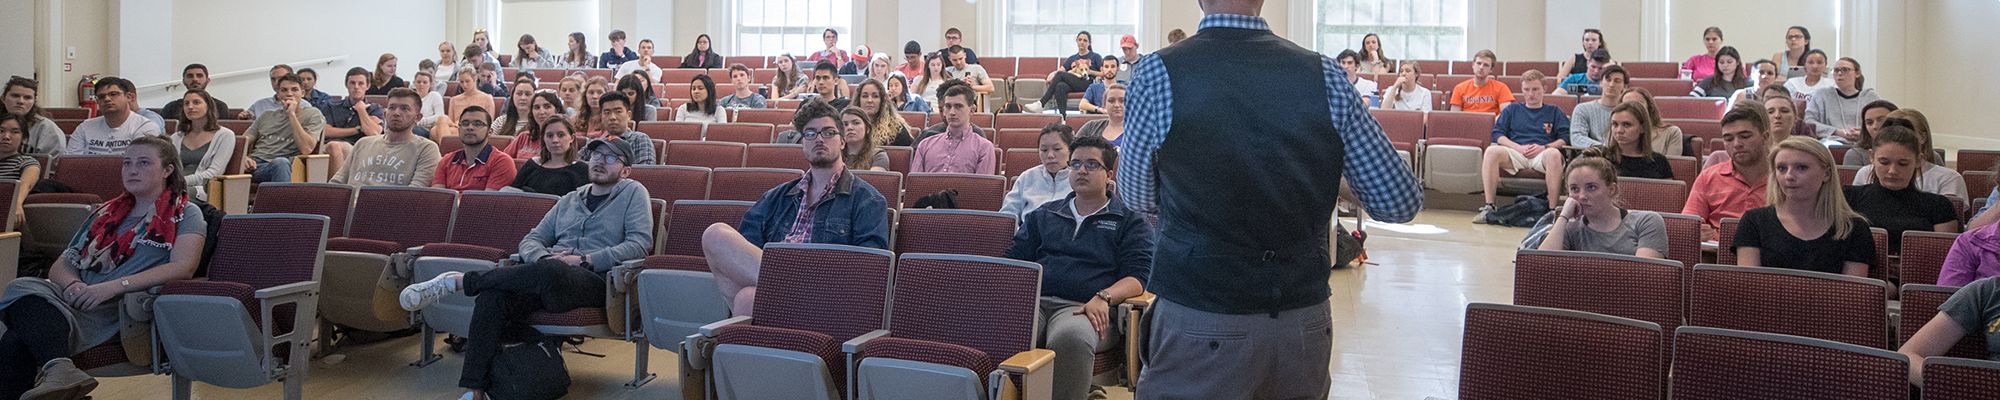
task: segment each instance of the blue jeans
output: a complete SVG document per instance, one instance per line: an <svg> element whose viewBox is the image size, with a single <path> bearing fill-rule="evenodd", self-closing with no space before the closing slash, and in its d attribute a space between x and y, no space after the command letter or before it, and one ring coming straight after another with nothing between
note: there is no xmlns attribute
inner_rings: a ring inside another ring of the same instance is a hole
<svg viewBox="0 0 2000 400"><path fill-rule="evenodd" d="M253 183L278 182L290 182L292 173L291 160L287 156L265 161L259 162L252 174Z"/></svg>

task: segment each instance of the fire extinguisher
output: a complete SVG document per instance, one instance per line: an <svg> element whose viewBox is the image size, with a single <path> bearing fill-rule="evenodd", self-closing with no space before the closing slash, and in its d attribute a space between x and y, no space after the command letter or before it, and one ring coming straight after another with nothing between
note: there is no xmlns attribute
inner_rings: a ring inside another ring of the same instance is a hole
<svg viewBox="0 0 2000 400"><path fill-rule="evenodd" d="M81 77L77 90L79 107L88 110L88 116L93 118L98 115L98 110L94 85L99 76L96 74L88 74Z"/></svg>

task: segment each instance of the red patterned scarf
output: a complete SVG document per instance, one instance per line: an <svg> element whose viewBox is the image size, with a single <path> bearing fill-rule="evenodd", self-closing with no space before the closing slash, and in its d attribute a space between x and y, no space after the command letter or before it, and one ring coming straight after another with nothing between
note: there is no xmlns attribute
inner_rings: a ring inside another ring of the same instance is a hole
<svg viewBox="0 0 2000 400"><path fill-rule="evenodd" d="M122 264L125 259L133 254L135 243L170 249L176 238L177 224L183 217L183 205L187 202L187 194L164 191L153 203L154 209L150 218L131 229L121 231L117 228L131 213L136 205L136 198L130 193L123 194L99 207L94 214L88 230L83 262L76 268L86 270L108 270ZM143 231L144 237L138 237Z"/></svg>

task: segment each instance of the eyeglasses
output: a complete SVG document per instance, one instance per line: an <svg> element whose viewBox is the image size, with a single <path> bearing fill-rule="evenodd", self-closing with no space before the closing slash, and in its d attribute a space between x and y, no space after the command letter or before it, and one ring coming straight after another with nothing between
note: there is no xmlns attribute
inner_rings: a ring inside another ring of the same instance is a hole
<svg viewBox="0 0 2000 400"><path fill-rule="evenodd" d="M596 151L596 152L585 153L584 161L587 162L596 164L611 165L619 163L619 157L612 153L607 151Z"/></svg>
<svg viewBox="0 0 2000 400"><path fill-rule="evenodd" d="M1833 70L1836 73L1852 73L1857 71L1852 68L1838 67Z"/></svg>
<svg viewBox="0 0 2000 400"><path fill-rule="evenodd" d="M1791 40L1803 40L1805 36L1801 35L1788 35L1787 34L1786 39Z"/></svg>
<svg viewBox="0 0 2000 400"><path fill-rule="evenodd" d="M1095 160L1083 160L1073 159L1068 162L1067 166L1072 169L1083 170L1105 170L1106 165L1099 161Z"/></svg>
<svg viewBox="0 0 2000 400"><path fill-rule="evenodd" d="M842 132L838 129L830 128L825 129L807 129L799 131L802 136L802 139L820 139L822 140L835 138L841 136Z"/></svg>

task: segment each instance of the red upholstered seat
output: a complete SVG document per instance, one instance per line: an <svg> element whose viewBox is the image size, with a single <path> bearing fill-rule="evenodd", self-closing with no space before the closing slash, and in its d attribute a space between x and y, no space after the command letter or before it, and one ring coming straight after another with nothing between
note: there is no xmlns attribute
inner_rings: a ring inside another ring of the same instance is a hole
<svg viewBox="0 0 2000 400"><path fill-rule="evenodd" d="M758 123L749 123L731 123L709 124L703 139L711 141L733 142L751 144L769 144L773 142L775 130L774 124Z"/></svg>
<svg viewBox="0 0 2000 400"><path fill-rule="evenodd" d="M327 216L330 220L329 237L338 237L346 235L349 216L352 210L351 203L357 189L351 186L327 183L264 183L258 185L253 212L258 213L300 213Z"/></svg>
<svg viewBox="0 0 2000 400"><path fill-rule="evenodd" d="M711 169L702 167L675 165L636 165L631 168L628 177L642 184L652 198L664 200L670 203L681 200L706 200L709 194Z"/></svg>
<svg viewBox="0 0 2000 400"><path fill-rule="evenodd" d="M1692 400L1717 399L1904 399L1910 396L1906 358L1890 351L1802 337L1706 327L1689 326L1680 328L1676 334L1671 376L1672 398Z"/></svg>
<svg viewBox="0 0 2000 400"><path fill-rule="evenodd" d="M706 264L703 258L704 253L701 246L703 234L710 225L720 223L735 227L740 226L743 216L754 203L743 201L726 201L680 200L671 205L668 219L664 222L663 243L658 253L663 256L692 258L695 263L701 266L700 271L707 271ZM683 265L676 261L673 265Z"/></svg>
<svg viewBox="0 0 2000 400"><path fill-rule="evenodd" d="M805 159L803 146L799 144L758 143L749 145L746 152L745 166L755 168L770 168L807 169L811 168L809 162Z"/></svg>
<svg viewBox="0 0 2000 400"><path fill-rule="evenodd" d="M1471 112L1433 111L1428 114L1426 136L1428 145L1451 145L1483 148L1490 143L1495 114Z"/></svg>
<svg viewBox="0 0 2000 400"><path fill-rule="evenodd" d="M126 193L121 178L123 155L65 155L56 157L53 161L53 166L46 168L50 171L48 179L65 184L78 193L87 193L96 195L103 199L112 199Z"/></svg>
<svg viewBox="0 0 2000 400"><path fill-rule="evenodd" d="M393 243L404 248L415 247L430 243L446 242L452 229L453 214L458 200L458 192L449 189L433 188L371 186L360 189L354 202L353 219L346 237L386 241Z"/></svg>
<svg viewBox="0 0 2000 400"><path fill-rule="evenodd" d="M1693 270L1691 308L1688 319L1690 325L1804 336L1881 349L1893 348L1885 308L1890 288L1880 280L1808 271L1772 268L1699 265Z"/></svg>
<svg viewBox="0 0 2000 400"><path fill-rule="evenodd" d="M722 329L718 342L799 351L820 356L837 386L844 386L846 373L840 343L885 327L893 255L885 250L825 244L772 243L765 248L751 320L746 324L734 324Z"/></svg>
<svg viewBox="0 0 2000 400"><path fill-rule="evenodd" d="M650 139L668 141L698 141L702 139L704 124L693 122L650 121L646 122L637 122L636 130L647 135Z"/></svg>
<svg viewBox="0 0 2000 400"><path fill-rule="evenodd" d="M904 207L910 207L921 197L930 195L946 189L954 189L958 192L956 200L958 208L969 210L999 211L1004 201L1006 180L998 175L942 173L911 173L906 176L904 183L907 193L904 197Z"/></svg>
<svg viewBox="0 0 2000 400"><path fill-rule="evenodd" d="M974 348L948 343L892 337L885 337L871 340L859 348L859 352L870 357L876 357L925 362L961 367L972 371L977 376L985 376L997 368L999 362L986 353Z"/></svg>
<svg viewBox="0 0 2000 400"><path fill-rule="evenodd" d="M1913 231L1904 231L1901 243L1899 282L1906 284L1937 284L1943 263L1958 235L1954 233L1948 233Z"/></svg>
<svg viewBox="0 0 2000 400"><path fill-rule="evenodd" d="M892 209L900 209L902 205L901 199L904 174L893 171L851 171L858 178L868 183L884 196L888 207Z"/></svg>
<svg viewBox="0 0 2000 400"><path fill-rule="evenodd" d="M1960 288L1925 284L1904 284L1900 292L1901 310L1898 323L1899 343L1906 342L1939 312L1939 307ZM1983 335L1969 334L1963 336L1944 356L1979 359L1986 359L1988 354Z"/></svg>
<svg viewBox="0 0 2000 400"><path fill-rule="evenodd" d="M1010 129L1033 129L1038 131L1049 125L1062 123L1062 116L1050 114L1028 114L1008 113L997 115L993 127L1001 130Z"/></svg>
<svg viewBox="0 0 2000 400"><path fill-rule="evenodd" d="M1012 215L997 212L961 210L906 209L902 212L901 219L896 227L894 248L900 253L928 253L961 254L994 257L1003 257L1011 245L1016 221Z"/></svg>
<svg viewBox="0 0 2000 400"><path fill-rule="evenodd" d="M663 164L672 165L681 165L714 168L737 167L743 166L747 144L731 142L692 141L670 141L667 146Z"/></svg>
<svg viewBox="0 0 2000 400"><path fill-rule="evenodd" d="M712 174L714 183L710 191L709 199L718 200L757 201L766 192L780 185L800 178L803 172L795 169L753 168L716 168Z"/></svg>
<svg viewBox="0 0 2000 400"><path fill-rule="evenodd" d="M1567 309L1635 319L1657 324L1664 329L1673 329L1681 325L1685 312L1684 283L1686 268L1673 261L1586 252L1528 250L1517 253L1513 303L1518 305ZM1670 345L1662 341L1658 346L1664 350Z"/></svg>
<svg viewBox="0 0 2000 400"><path fill-rule="evenodd" d="M827 334L811 330L744 324L724 326L718 333L717 343L741 345L802 352L819 356L834 380L836 387L844 388L846 372L845 358L841 347L842 341ZM763 296L763 292L760 288L759 297Z"/></svg>
<svg viewBox="0 0 2000 400"><path fill-rule="evenodd" d="M453 219L454 223L450 235L450 243L472 245L510 253L559 200L558 196L530 193L469 191L461 194ZM497 260L507 253L503 253L498 257L474 258L484 260ZM424 255L434 255L433 249L426 247ZM475 253L483 256L489 253Z"/></svg>
<svg viewBox="0 0 2000 400"><path fill-rule="evenodd" d="M368 239L340 237L328 239L327 250L332 251L343 251L385 255L389 255L402 252L409 248L389 241Z"/></svg>
<svg viewBox="0 0 2000 400"><path fill-rule="evenodd" d="M1687 198L1687 183L1676 180L1669 180L1634 178L1621 178L1618 182L1621 203L1625 208L1663 213L1677 213L1682 211Z"/></svg>
<svg viewBox="0 0 2000 400"><path fill-rule="evenodd" d="M1991 399L1996 393L2000 393L2000 362L1976 359L1941 357L1926 358L1922 376L1923 398L1927 400L1958 400Z"/></svg>
<svg viewBox="0 0 2000 400"><path fill-rule="evenodd" d="M1660 346L1667 341L1658 325L1636 320L1562 309L1481 303L1467 306L1458 392L1466 399L1533 399L1538 398L1659 399L1665 388L1665 353Z"/></svg>

